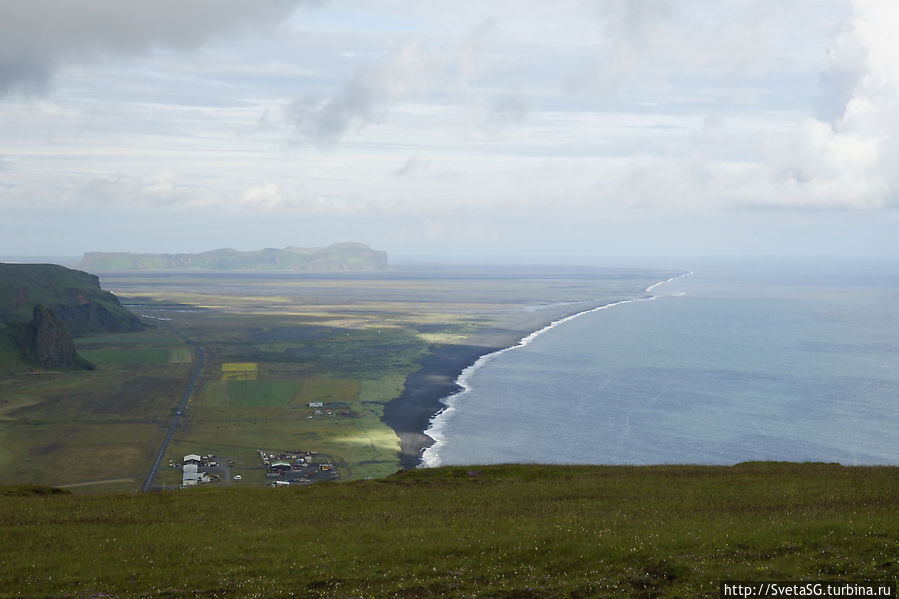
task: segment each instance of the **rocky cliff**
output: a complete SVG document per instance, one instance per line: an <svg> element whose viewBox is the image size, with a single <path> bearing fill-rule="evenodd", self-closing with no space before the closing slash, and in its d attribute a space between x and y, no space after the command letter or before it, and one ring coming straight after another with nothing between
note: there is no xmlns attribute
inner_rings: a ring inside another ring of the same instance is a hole
<svg viewBox="0 0 899 599"><path fill-rule="evenodd" d="M91 365L77 354L72 337L66 325L51 309L41 305L36 305L33 310L33 318L23 329L20 345L24 357L27 362L50 368L91 368Z"/></svg>
<svg viewBox="0 0 899 599"><path fill-rule="evenodd" d="M13 325L27 323L33 316L33 309L39 304L51 309L66 325L69 331L74 335L98 332L122 332L140 330L143 326L136 316L121 305L113 294L101 289L97 276L52 264L0 264L0 322Z"/></svg>

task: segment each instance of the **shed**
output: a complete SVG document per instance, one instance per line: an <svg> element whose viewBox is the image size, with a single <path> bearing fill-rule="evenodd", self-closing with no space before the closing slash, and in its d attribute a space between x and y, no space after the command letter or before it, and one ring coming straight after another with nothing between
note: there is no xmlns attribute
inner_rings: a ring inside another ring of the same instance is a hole
<svg viewBox="0 0 899 599"><path fill-rule="evenodd" d="M194 464L189 464L184 467L182 483L184 487L197 485L200 480L200 476L197 470L197 466Z"/></svg>

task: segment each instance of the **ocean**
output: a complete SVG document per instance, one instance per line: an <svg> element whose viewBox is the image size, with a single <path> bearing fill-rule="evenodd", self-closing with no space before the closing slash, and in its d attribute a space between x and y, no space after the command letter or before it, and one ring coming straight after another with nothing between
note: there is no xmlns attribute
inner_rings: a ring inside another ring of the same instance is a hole
<svg viewBox="0 0 899 599"><path fill-rule="evenodd" d="M428 434L437 441L423 456L423 466L516 462L612 464L730 464L755 460L820 461L847 464L899 464L899 270L883 264L717 264L697 265L692 274L652 287L650 299L639 299L572 317L528 338L523 345L485 357L459 378L464 390L444 400L449 406L433 419Z"/></svg>

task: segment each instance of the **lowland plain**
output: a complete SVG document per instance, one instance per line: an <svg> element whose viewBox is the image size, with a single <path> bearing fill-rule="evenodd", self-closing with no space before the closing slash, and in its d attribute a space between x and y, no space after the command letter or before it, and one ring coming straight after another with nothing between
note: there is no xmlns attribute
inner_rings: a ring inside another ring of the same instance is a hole
<svg viewBox="0 0 899 599"><path fill-rule="evenodd" d="M333 463L342 478L382 477L414 464L427 439L421 434L460 371L484 353L505 347L558 318L614 301L643 295L646 287L673 274L580 268L416 268L375 273L343 274L149 272L104 274L101 281L148 325L141 332L77 337L79 353L98 367L92 372L40 371L7 363L0 408L0 483L66 485L78 492L138 489L144 480L186 387L197 353L185 337L204 349L204 365L154 484L162 487L179 486L182 472L166 465L189 453L214 454L234 463L231 472L245 485L267 481L257 451L316 451L316 461Z"/></svg>

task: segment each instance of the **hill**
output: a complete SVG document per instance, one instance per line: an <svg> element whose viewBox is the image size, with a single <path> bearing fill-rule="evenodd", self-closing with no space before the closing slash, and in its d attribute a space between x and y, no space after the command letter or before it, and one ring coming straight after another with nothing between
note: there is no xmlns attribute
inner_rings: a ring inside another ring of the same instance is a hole
<svg viewBox="0 0 899 599"><path fill-rule="evenodd" d="M93 272L140 270L278 270L312 272L370 271L387 269L387 252L375 250L364 244L354 243L341 243L322 248L307 248L289 247L282 249L269 248L256 251L243 252L232 249L221 249L199 253L165 254L88 252L75 267Z"/></svg>
<svg viewBox="0 0 899 599"><path fill-rule="evenodd" d="M11 368L15 368L21 365L22 356L22 352L19 346L16 331L4 324L0 322L0 374Z"/></svg>
<svg viewBox="0 0 899 599"><path fill-rule="evenodd" d="M34 309L38 304L48 307L63 321L70 332L75 336L98 332L123 332L140 330L142 326L138 318L120 304L115 295L100 288L99 279L94 275L52 264L0 264L0 323L13 326L27 324L34 316Z"/></svg>
<svg viewBox="0 0 899 599"><path fill-rule="evenodd" d="M45 596L276 597L719 597L721 580L767 581L788 580L894 581L899 575L899 514L899 469L892 467L846 467L830 464L749 463L730 467L670 466L643 467L477 466L406 471L382 480L316 484L297 488L211 488L137 495L52 495L33 488L0 489L0 525L6 542L0 546L0 597Z"/></svg>

